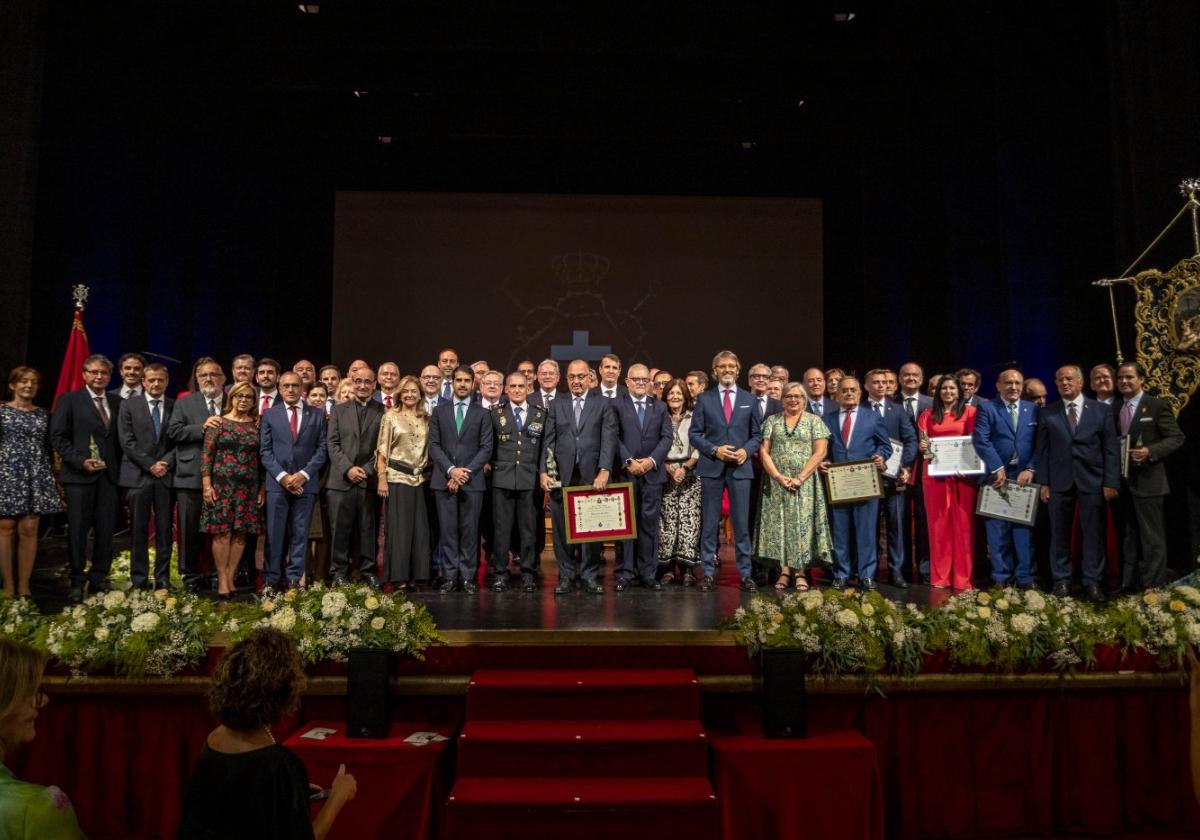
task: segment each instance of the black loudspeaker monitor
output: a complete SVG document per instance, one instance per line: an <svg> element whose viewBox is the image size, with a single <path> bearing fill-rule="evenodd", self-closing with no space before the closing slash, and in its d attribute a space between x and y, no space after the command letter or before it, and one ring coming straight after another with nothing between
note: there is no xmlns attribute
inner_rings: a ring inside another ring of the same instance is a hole
<svg viewBox="0 0 1200 840"><path fill-rule="evenodd" d="M388 707L390 660L390 653L385 650L366 648L355 648L350 650L347 686L347 736L351 738L383 738L388 734L389 712Z"/></svg>
<svg viewBox="0 0 1200 840"><path fill-rule="evenodd" d="M764 650L762 667L764 708L763 717L763 734L766 739L803 738L806 734L806 698L804 652L792 650Z"/></svg>

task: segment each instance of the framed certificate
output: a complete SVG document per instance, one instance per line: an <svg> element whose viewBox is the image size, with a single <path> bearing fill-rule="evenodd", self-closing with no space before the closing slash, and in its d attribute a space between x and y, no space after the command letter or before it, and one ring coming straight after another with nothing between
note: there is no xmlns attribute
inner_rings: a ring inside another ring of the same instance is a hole
<svg viewBox="0 0 1200 840"><path fill-rule="evenodd" d="M985 517L1003 520L1032 527L1035 523L1039 499L1040 485L1032 484L1022 487L1015 480L1007 480L1002 489L998 489L990 482L983 485L977 497L976 514Z"/></svg>
<svg viewBox="0 0 1200 840"><path fill-rule="evenodd" d="M938 477L961 475L983 475L986 469L983 461L977 454L970 436L929 437L931 458L927 465L928 475Z"/></svg>
<svg viewBox="0 0 1200 840"><path fill-rule="evenodd" d="M608 484L604 490L598 491L589 485L562 488L564 513L566 520L566 543L573 544L632 539L637 537L636 513L631 482Z"/></svg>
<svg viewBox="0 0 1200 840"><path fill-rule="evenodd" d="M884 491L881 473L873 460L866 460L831 463L824 474L828 501L831 505L846 504L883 497Z"/></svg>

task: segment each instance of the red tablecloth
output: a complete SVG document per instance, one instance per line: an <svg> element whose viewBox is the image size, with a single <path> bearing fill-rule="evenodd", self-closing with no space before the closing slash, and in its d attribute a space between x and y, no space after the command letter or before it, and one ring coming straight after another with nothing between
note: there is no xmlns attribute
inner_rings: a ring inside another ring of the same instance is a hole
<svg viewBox="0 0 1200 840"><path fill-rule="evenodd" d="M713 740L717 797L721 804L724 840L783 838L882 840L884 817L881 783L873 744L857 732L843 731L805 739L771 740L749 735L717 736Z"/></svg>
<svg viewBox="0 0 1200 840"><path fill-rule="evenodd" d="M408 723L392 723L387 739L350 739L345 736L345 723L310 719L285 742L304 763L311 782L328 787L342 762L358 781L357 797L342 810L329 837L357 840L380 837L434 838L440 816L440 808L446 797L448 781L448 740L431 742L422 746L407 743L403 740L415 731L438 731ZM336 733L321 741L300 737L315 727L335 729ZM440 731L449 738L450 732Z"/></svg>

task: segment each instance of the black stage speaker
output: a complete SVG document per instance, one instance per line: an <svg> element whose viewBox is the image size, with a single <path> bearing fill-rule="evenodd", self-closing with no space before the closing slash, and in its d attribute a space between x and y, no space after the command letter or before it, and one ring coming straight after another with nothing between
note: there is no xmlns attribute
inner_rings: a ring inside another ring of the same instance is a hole
<svg viewBox="0 0 1200 840"><path fill-rule="evenodd" d="M769 650L763 650L763 695L764 699L763 726L764 737L768 739L803 738L806 734L806 701L804 652L794 650Z"/></svg>
<svg viewBox="0 0 1200 840"><path fill-rule="evenodd" d="M389 714L388 707L390 660L390 651L371 648L355 648L350 650L347 685L347 736L351 738L383 738L388 734Z"/></svg>

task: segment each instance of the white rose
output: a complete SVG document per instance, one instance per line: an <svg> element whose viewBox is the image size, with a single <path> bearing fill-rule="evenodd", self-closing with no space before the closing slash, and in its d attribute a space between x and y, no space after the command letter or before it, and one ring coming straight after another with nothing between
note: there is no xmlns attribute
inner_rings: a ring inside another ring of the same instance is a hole
<svg viewBox="0 0 1200 840"><path fill-rule="evenodd" d="M106 609L110 609L118 607L124 603L126 599L125 593L119 590L111 590L104 594L102 601L103 605Z"/></svg>
<svg viewBox="0 0 1200 840"><path fill-rule="evenodd" d="M270 625L275 628L285 632L290 630L294 627L296 618L294 610L290 607L285 607L270 617Z"/></svg>
<svg viewBox="0 0 1200 840"><path fill-rule="evenodd" d="M368 596L364 602L364 607L368 610L374 610L378 608L380 604L377 598L373 596Z"/></svg>
<svg viewBox="0 0 1200 840"><path fill-rule="evenodd" d="M835 617L838 624L848 628L857 627L860 623L858 615L852 610L847 608L839 611Z"/></svg>
<svg viewBox="0 0 1200 840"><path fill-rule="evenodd" d="M868 617L872 617L875 613L875 608L869 603L864 603L861 608L861 612L863 616Z"/></svg>
<svg viewBox="0 0 1200 840"><path fill-rule="evenodd" d="M177 599L174 597L168 597L164 602L164 608L167 610L172 610L176 607L177 603Z"/></svg>
<svg viewBox="0 0 1200 840"><path fill-rule="evenodd" d="M1008 601L1004 598L998 598L994 603L995 608L1002 611L1008 609L1010 605Z"/></svg>
<svg viewBox="0 0 1200 840"><path fill-rule="evenodd" d="M155 589L154 594L155 599L160 602L164 602L168 599L169 593L167 589L164 588L160 589Z"/></svg>
<svg viewBox="0 0 1200 840"><path fill-rule="evenodd" d="M147 612L136 616L131 623L131 630L134 632L146 632L153 631L158 625L160 620L158 614L151 612Z"/></svg>
<svg viewBox="0 0 1200 840"><path fill-rule="evenodd" d="M102 626L97 628L94 632L94 637L99 641L104 641L109 637L109 632L107 628Z"/></svg>
<svg viewBox="0 0 1200 840"><path fill-rule="evenodd" d="M385 625L385 619L381 616L377 616L371 620L371 625L372 629L378 631L383 629Z"/></svg>

